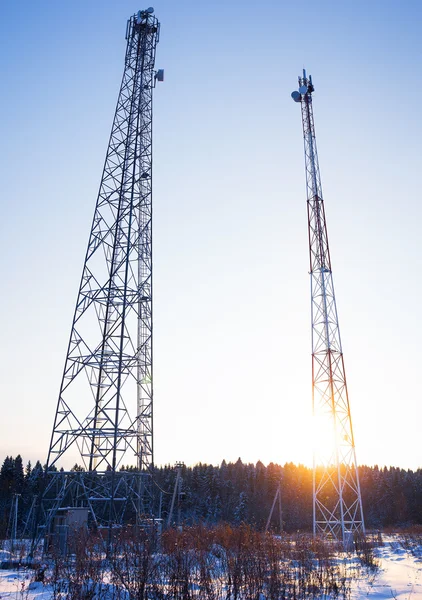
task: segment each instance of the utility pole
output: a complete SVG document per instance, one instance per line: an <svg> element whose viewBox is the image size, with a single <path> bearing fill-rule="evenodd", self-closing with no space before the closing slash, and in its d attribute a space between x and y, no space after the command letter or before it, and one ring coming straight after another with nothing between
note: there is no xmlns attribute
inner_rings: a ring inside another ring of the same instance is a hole
<svg viewBox="0 0 422 600"><path fill-rule="evenodd" d="M298 82L300 88L292 93L293 100L301 105L305 161L311 289L312 351L312 397L315 439L313 477L313 534L341 541L345 549L350 548L354 538L365 536L365 530L352 424L331 265L331 261L316 142L313 112L313 96L314 88L311 77L304 71Z"/></svg>
<svg viewBox="0 0 422 600"><path fill-rule="evenodd" d="M13 496L12 501L9 518L8 528L6 538L10 539L10 550L12 554L14 553L16 540L17 540L18 516L19 499L22 495L14 492Z"/></svg>
<svg viewBox="0 0 422 600"><path fill-rule="evenodd" d="M279 523L279 533L281 534L283 530L282 508L281 497L281 481L277 488L273 501L268 518L266 524L265 531L266 533L269 529L271 521L277 501L278 500Z"/></svg>
<svg viewBox="0 0 422 600"><path fill-rule="evenodd" d="M178 511L177 520L177 525L180 525L181 516L180 513L181 508L180 504L181 500L181 495L182 477L181 475L184 464L183 462L179 462L175 464L176 472L176 477L171 503L170 510L168 516L167 523L167 527L171 527L175 502L177 496L177 507Z"/></svg>

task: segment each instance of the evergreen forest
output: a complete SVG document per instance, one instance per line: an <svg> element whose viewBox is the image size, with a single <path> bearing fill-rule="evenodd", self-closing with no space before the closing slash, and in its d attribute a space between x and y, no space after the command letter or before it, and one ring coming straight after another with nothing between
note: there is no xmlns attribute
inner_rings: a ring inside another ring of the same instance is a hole
<svg viewBox="0 0 422 600"><path fill-rule="evenodd" d="M266 466L259 461L255 464L246 464L239 459L234 463L223 462L218 466L203 464L181 468L181 486L176 498L173 523L214 525L220 523L238 525L242 523L248 524L259 530L264 530L279 484L280 490L283 529L287 532L310 531L312 524L312 469L299 465L288 463L283 466L271 463ZM393 467L385 468L360 466L359 473L365 520L367 529L401 528L413 525L422 525L422 468L415 471ZM3 461L0 472L0 537L6 537L13 499L18 495L19 522L24 524L43 487L43 467L38 460L34 466L29 461L25 466L20 455L15 457L7 456ZM176 477L176 469L170 465L155 468L155 486L157 505L161 507L161 517L166 521L170 508ZM270 525L275 531L280 527L279 506L277 501ZM81 470L76 464L72 470Z"/></svg>

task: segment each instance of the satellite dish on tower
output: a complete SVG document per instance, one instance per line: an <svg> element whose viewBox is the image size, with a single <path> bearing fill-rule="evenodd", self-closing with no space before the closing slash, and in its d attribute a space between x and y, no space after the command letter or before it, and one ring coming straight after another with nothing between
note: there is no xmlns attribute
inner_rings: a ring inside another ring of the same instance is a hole
<svg viewBox="0 0 422 600"><path fill-rule="evenodd" d="M152 7L148 7L150 8L147 8L145 12L148 12L146 13L150 14L154 13L154 8Z"/></svg>
<svg viewBox="0 0 422 600"><path fill-rule="evenodd" d="M305 94L307 93L308 89L307 85L303 85L301 86L300 86L299 90L300 94L304 95Z"/></svg>
<svg viewBox="0 0 422 600"><path fill-rule="evenodd" d="M293 91L291 94L291 96L295 102L300 102L301 100L301 94L297 91Z"/></svg>

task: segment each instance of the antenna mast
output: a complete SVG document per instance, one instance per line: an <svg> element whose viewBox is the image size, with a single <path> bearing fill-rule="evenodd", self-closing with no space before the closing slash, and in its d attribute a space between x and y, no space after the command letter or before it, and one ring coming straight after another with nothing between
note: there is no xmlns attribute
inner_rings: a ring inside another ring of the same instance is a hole
<svg viewBox="0 0 422 600"><path fill-rule="evenodd" d="M345 548L349 547L355 537L365 535L364 521L355 447L334 289L316 142L312 102L313 85L311 77L303 69L303 76L299 78L299 90L292 93L293 100L301 104L305 160L311 287L312 349L312 377L314 429L315 438L313 476L313 534L341 541Z"/></svg>
<svg viewBox="0 0 422 600"><path fill-rule="evenodd" d="M154 515L152 481L153 465L152 302L152 95L156 80L163 81L163 70L154 71L156 48L159 38L159 24L152 7L133 15L127 22L124 70L98 195L71 331L49 449L45 477L45 486L37 520L49 532L57 510L63 506L86 507L89 521L95 526L108 528L124 522L136 522ZM79 467L69 470L76 462Z"/></svg>

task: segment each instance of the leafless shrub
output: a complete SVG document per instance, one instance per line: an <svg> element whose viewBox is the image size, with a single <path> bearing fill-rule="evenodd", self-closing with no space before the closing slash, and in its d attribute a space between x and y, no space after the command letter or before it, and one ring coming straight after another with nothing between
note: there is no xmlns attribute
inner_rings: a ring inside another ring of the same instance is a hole
<svg viewBox="0 0 422 600"><path fill-rule="evenodd" d="M67 545L71 552L64 554L57 548L53 548L50 563L50 569L46 580L52 587L54 600L103 600L107 599L108 587L105 583L106 574L108 569L103 548L102 540L93 534L88 535L86 531L80 530L70 534Z"/></svg>
<svg viewBox="0 0 422 600"><path fill-rule="evenodd" d="M130 527L123 530L113 545L109 560L111 572L111 580L116 590L120 589L124 592L120 597L130 600L159 600L166 597L164 593L162 556L155 552L156 541L154 533ZM117 590L115 596L119 596Z"/></svg>
<svg viewBox="0 0 422 600"><path fill-rule="evenodd" d="M101 543L91 536L73 541L73 554L67 557L57 556L52 561L51 581L54 599L73 600L210 600L304 600L320 598L350 598L351 579L358 574L350 566L351 561L332 544L305 534L277 537L267 533L261 533L246 524L235 527L220 525L212 528L201 526L187 527L182 530L170 529L163 533L158 550L155 538L148 532L135 527L122 529L119 535L114 539L106 560ZM355 559L356 570L361 563L376 568L371 545L360 540L358 550L359 560ZM111 586L104 584L107 579Z"/></svg>
<svg viewBox="0 0 422 600"><path fill-rule="evenodd" d="M413 531L415 532L411 532L403 533L399 536L398 541L403 548L411 555L416 558L422 558L422 532Z"/></svg>
<svg viewBox="0 0 422 600"><path fill-rule="evenodd" d="M356 552L362 565L372 571L376 571L380 566L380 562L378 558L374 555L374 550L379 544L380 539L378 538L364 537L366 538L359 538L355 540L355 546Z"/></svg>

